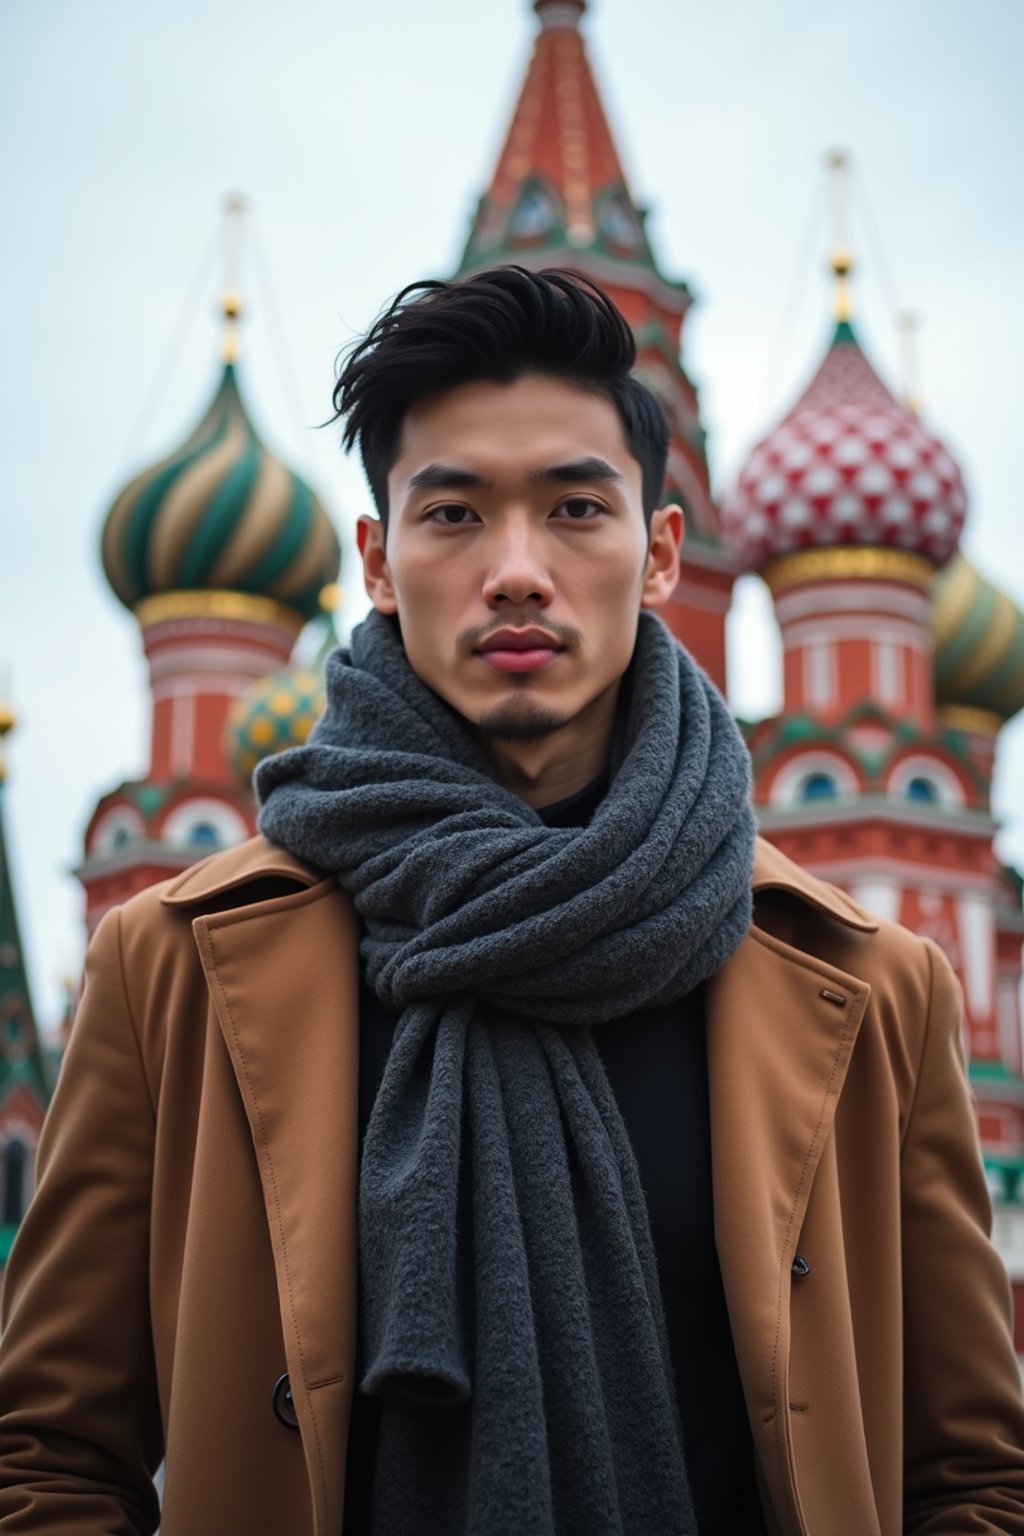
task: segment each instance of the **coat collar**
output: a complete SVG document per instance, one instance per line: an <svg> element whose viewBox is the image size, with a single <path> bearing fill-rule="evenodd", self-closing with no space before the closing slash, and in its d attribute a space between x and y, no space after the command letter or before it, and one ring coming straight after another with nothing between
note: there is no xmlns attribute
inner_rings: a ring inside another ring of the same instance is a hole
<svg viewBox="0 0 1024 1536"><path fill-rule="evenodd" d="M176 907L199 906L236 888L242 896L244 886L267 879L279 878L292 881L300 886L311 887L324 878L324 874L259 834L234 847L211 855L192 865L166 885L160 900L166 905Z"/></svg>
<svg viewBox="0 0 1024 1536"><path fill-rule="evenodd" d="M326 878L324 873L259 835L231 849L217 853L193 865L168 883L161 898L165 905L180 907L199 906L236 889L242 897L245 886L274 877L291 881L300 886L311 887ZM803 870L761 837L757 838L752 884L755 895L772 890L786 892L859 932L876 932L878 921L843 892Z"/></svg>

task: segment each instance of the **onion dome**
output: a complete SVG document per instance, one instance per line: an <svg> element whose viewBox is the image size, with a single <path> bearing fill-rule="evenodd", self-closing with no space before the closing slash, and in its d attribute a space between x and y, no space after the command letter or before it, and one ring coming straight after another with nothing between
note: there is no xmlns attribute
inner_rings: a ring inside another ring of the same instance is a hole
<svg viewBox="0 0 1024 1536"><path fill-rule="evenodd" d="M993 724L1007 720L1024 707L1024 614L1009 597L979 575L963 556L958 554L936 578L933 587L933 629L936 694L940 706L984 712L997 718Z"/></svg>
<svg viewBox="0 0 1024 1536"><path fill-rule="evenodd" d="M272 598L308 619L317 613L320 590L336 578L340 560L339 538L312 488L263 446L246 412L239 390L233 362L227 361L213 400L197 426L179 448L131 481L113 502L103 531L102 554L105 571L117 596L130 609L154 594L205 589L226 590Z"/></svg>
<svg viewBox="0 0 1024 1536"><path fill-rule="evenodd" d="M249 782L258 763L265 757L305 743L325 707L324 669L327 657L338 642L331 611L341 599L338 588L327 588L321 594L323 635L315 655L308 664L290 664L255 682L232 705L225 724L224 743L225 756L240 779Z"/></svg>
<svg viewBox="0 0 1024 1536"><path fill-rule="evenodd" d="M893 547L921 555L940 567L955 550L966 516L967 502L959 467L943 445L887 388L864 355L848 320L840 320L825 358L813 380L784 420L754 448L723 508L723 529L748 569L760 569L773 558L802 549L835 546Z"/></svg>
<svg viewBox="0 0 1024 1536"><path fill-rule="evenodd" d="M248 781L258 763L265 757L292 747L304 744L325 707L323 676L313 669L288 666L256 682L234 703L228 715L225 733L225 753L232 767L241 779Z"/></svg>

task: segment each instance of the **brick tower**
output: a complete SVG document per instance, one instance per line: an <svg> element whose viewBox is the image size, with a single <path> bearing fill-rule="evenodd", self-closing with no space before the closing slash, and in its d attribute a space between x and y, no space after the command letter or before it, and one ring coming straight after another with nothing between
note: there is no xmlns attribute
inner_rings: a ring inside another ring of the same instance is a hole
<svg viewBox="0 0 1024 1536"><path fill-rule="evenodd" d="M960 471L941 441L883 383L865 356L850 320L850 254L840 245L832 261L837 285L835 329L821 366L793 409L752 451L723 510L725 528L745 568L761 572L772 594L783 645L783 711L748 728L755 773L755 799L763 832L795 861L846 889L871 910L938 942L959 975L965 998L965 1046L997 1217L996 1235L1016 1288L1018 1348L1024 1352L1024 1089L1018 997L1022 932L1019 882L994 856L990 788L996 730L1024 701L1024 619L954 555L968 508Z"/></svg>
<svg viewBox="0 0 1024 1536"><path fill-rule="evenodd" d="M216 849L240 841L256 830L252 788L235 772L225 732L231 708L253 684L285 667L300 629L320 611L320 592L337 578L341 550L333 525L311 488L262 444L246 411L236 372L238 296L230 290L223 301L225 332L222 370L213 398L198 424L177 449L133 479L116 498L105 521L102 543L103 564L113 591L138 620L148 665L152 704L149 765L144 778L122 782L100 799L85 832L85 858L77 872L86 892L86 923L90 932L108 907Z"/></svg>

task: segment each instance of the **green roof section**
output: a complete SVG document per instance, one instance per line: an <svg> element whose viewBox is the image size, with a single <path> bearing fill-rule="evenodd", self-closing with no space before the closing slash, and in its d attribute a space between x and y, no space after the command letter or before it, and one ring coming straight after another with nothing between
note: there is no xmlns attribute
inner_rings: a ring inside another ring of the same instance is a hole
<svg viewBox="0 0 1024 1536"><path fill-rule="evenodd" d="M23 1081L45 1106L49 1098L47 1076L42 1057L22 944L5 824L5 781L0 760L0 1098Z"/></svg>
<svg viewBox="0 0 1024 1536"><path fill-rule="evenodd" d="M1006 1086L1018 1090L1024 1098L1024 1077L1012 1071L1001 1061L973 1059L968 1064L968 1074L971 1082L983 1083L990 1086L995 1085Z"/></svg>
<svg viewBox="0 0 1024 1536"><path fill-rule="evenodd" d="M845 344L859 346L858 339L849 320L838 320L831 342L832 347Z"/></svg>
<svg viewBox="0 0 1024 1536"><path fill-rule="evenodd" d="M983 1157L984 1166L987 1174L996 1176L999 1182L1001 1198L1006 1204L1020 1204L1024 1198L1024 1156L1003 1155L986 1153Z"/></svg>

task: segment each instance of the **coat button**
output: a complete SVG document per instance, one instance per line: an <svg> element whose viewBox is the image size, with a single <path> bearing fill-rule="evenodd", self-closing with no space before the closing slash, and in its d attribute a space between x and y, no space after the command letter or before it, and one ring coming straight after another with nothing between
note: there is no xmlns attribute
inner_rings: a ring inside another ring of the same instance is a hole
<svg viewBox="0 0 1024 1536"><path fill-rule="evenodd" d="M280 1423L289 1428L298 1430L299 1426L298 1420L295 1410L289 1376L286 1372L276 1382L273 1389L272 1400L273 1411Z"/></svg>
<svg viewBox="0 0 1024 1536"><path fill-rule="evenodd" d="M810 1271L810 1267L807 1261L801 1255L797 1254L794 1259L792 1265L792 1272L795 1277L802 1278L808 1275Z"/></svg>

